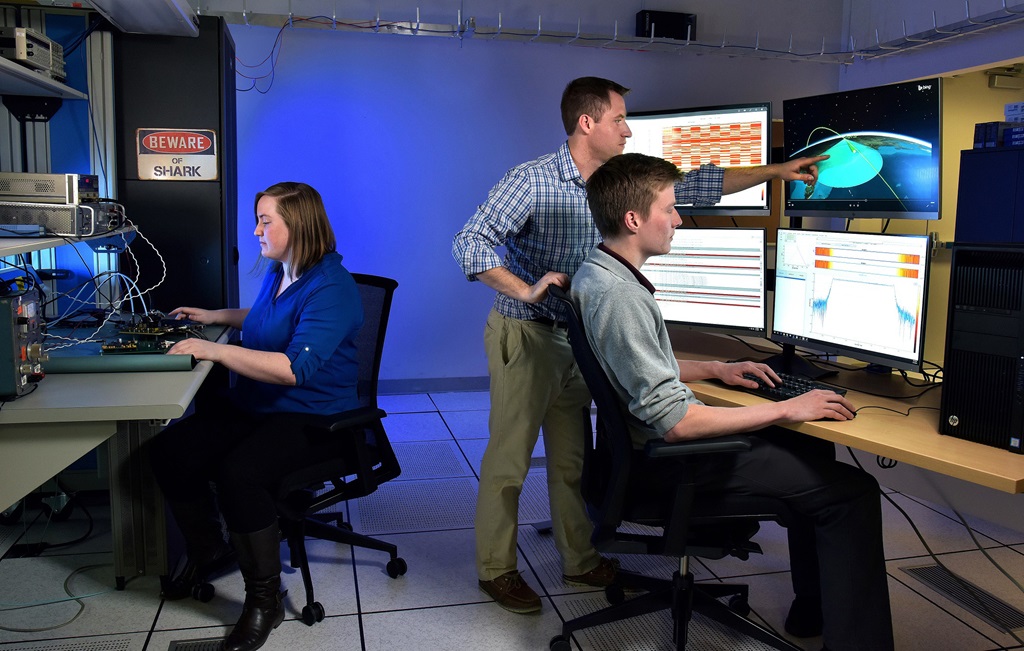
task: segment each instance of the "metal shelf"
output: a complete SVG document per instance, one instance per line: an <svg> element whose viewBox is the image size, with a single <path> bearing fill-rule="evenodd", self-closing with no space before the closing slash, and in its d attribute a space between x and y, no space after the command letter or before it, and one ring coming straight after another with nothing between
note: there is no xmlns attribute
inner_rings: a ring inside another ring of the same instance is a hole
<svg viewBox="0 0 1024 651"><path fill-rule="evenodd" d="M55 248L60 246L82 242L89 243L92 247L108 244L119 245L125 237L130 241L134 236L136 229L132 226L125 226L114 231L99 235L82 238L56 237L0 237L0 257L11 256L24 253Z"/></svg>
<svg viewBox="0 0 1024 651"><path fill-rule="evenodd" d="M5 58L0 57L0 95L40 96L67 99L87 99L86 94L72 88L54 80L49 77L18 64Z"/></svg>

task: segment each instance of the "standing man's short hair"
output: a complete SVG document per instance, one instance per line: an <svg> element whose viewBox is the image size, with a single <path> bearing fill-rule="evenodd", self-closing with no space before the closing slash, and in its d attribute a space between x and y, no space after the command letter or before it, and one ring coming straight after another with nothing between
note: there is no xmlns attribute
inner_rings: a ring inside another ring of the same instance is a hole
<svg viewBox="0 0 1024 651"><path fill-rule="evenodd" d="M596 226L603 237L607 238L619 235L623 227L623 217L627 212L634 211L646 218L656 197L665 187L673 185L682 178L682 172L672 163L663 159L636 153L627 153L613 157L596 170L586 182L588 203Z"/></svg>
<svg viewBox="0 0 1024 651"><path fill-rule="evenodd" d="M610 106L610 93L614 92L625 97L629 89L613 81L597 77L583 77L574 80L569 83L563 92L561 103L561 112L563 124L567 135L572 135L576 128L580 116L585 114L593 117L596 122Z"/></svg>

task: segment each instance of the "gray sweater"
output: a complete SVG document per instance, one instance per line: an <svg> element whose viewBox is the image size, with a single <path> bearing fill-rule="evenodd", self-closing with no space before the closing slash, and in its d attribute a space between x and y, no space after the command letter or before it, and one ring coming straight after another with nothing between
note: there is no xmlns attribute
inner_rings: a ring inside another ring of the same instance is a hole
<svg viewBox="0 0 1024 651"><path fill-rule="evenodd" d="M581 313L588 340L621 400L637 420L632 433L635 445L640 448L648 439L661 437L684 417L690 404L701 404L690 390L679 378L679 367L673 352L666 325L653 296L623 263L600 249L594 249L572 279L571 294Z"/></svg>

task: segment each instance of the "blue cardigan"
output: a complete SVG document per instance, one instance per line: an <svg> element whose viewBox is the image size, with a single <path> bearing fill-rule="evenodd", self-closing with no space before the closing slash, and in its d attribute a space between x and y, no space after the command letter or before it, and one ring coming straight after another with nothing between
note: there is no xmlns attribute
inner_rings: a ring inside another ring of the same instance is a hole
<svg viewBox="0 0 1024 651"><path fill-rule="evenodd" d="M270 384L239 376L233 391L234 402L239 408L260 413L290 412L316 414L333 414L359 406L357 395L357 362L355 338L363 322L362 304L355 281L342 264L342 256L335 252L326 255L278 296L274 296L282 278L281 264L275 264L266 275L261 289L243 323L242 344L247 349L285 353L291 361L291 367L296 379L296 386Z"/></svg>

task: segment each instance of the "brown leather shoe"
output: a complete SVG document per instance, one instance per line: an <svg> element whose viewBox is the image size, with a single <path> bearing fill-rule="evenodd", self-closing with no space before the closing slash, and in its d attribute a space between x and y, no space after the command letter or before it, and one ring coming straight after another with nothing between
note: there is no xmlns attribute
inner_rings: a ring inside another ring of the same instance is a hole
<svg viewBox="0 0 1024 651"><path fill-rule="evenodd" d="M490 581L479 580L479 587L501 607L511 612L522 614L537 612L541 610L541 600L534 590L524 581L518 570L512 570Z"/></svg>
<svg viewBox="0 0 1024 651"><path fill-rule="evenodd" d="M582 586L605 587L614 583L620 565L618 560L600 557L598 565L593 569L583 574L570 576L571 575L563 575L564 580L568 585Z"/></svg>

